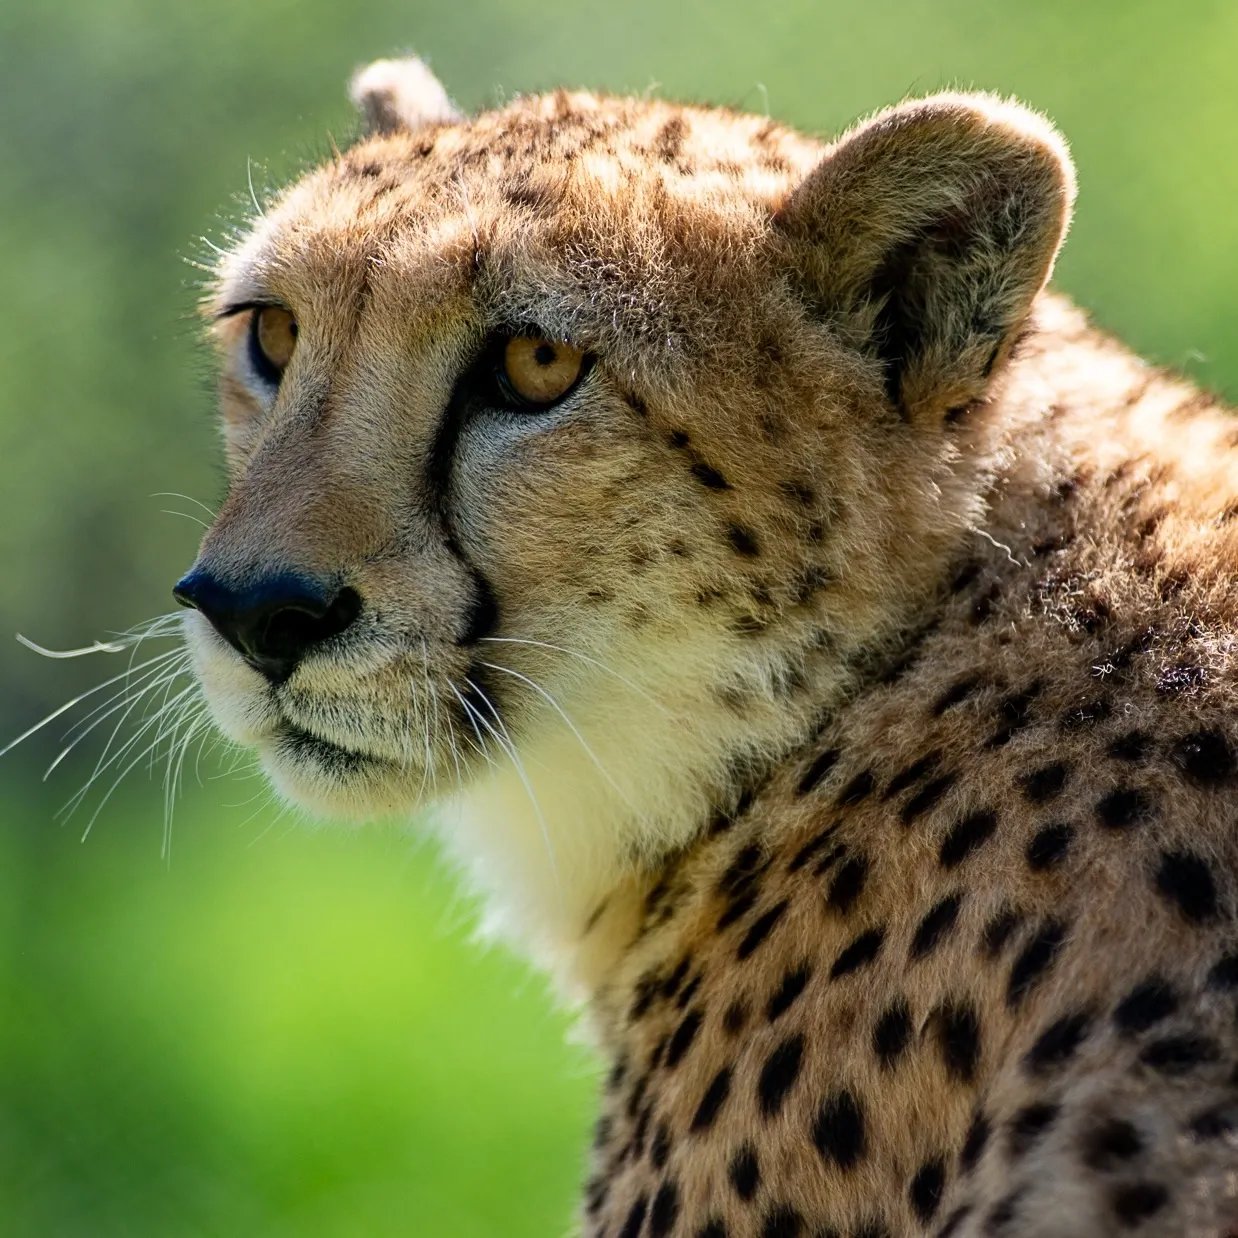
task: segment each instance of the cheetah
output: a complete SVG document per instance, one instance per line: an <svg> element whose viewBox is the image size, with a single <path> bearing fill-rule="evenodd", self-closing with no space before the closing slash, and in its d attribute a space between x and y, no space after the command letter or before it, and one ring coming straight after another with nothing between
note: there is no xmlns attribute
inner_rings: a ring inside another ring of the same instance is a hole
<svg viewBox="0 0 1238 1238"><path fill-rule="evenodd" d="M948 93L895 105L828 143L734 111L559 90L465 117L422 62L372 64L353 81L366 133L273 200L220 262L204 309L219 357L230 492L176 594L204 697L225 736L254 750L281 795L315 812L357 819L429 812L444 846L485 900L487 929L518 943L574 1003L608 1067L578 1225L590 1238L1070 1238L1234 1235L1238 1216L1238 652L1238 421L1212 396L1134 356L1046 286L1073 209L1075 178L1065 141L1038 113L992 95Z"/></svg>

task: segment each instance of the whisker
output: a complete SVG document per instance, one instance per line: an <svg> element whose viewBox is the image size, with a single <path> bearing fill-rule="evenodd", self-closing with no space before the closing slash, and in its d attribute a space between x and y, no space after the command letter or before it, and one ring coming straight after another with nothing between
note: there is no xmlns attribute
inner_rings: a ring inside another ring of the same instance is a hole
<svg viewBox="0 0 1238 1238"><path fill-rule="evenodd" d="M135 668L130 667L125 671L80 694L56 709L0 749L0 758L27 739L89 697L132 675ZM152 658L150 661L141 664L135 669L140 670L158 660ZM159 655L161 658L168 655Z"/></svg>
<svg viewBox="0 0 1238 1238"><path fill-rule="evenodd" d="M562 719L601 774L623 800L625 804L643 820L643 816L629 800L626 794L606 769L570 718L551 694L527 676L501 665L483 661L482 665L510 675L525 683L546 700Z"/></svg>
<svg viewBox="0 0 1238 1238"><path fill-rule="evenodd" d="M206 512L209 517L213 520L217 517L217 511L213 509L203 502L183 493L177 492L155 492L149 497L153 498L164 497L171 497L185 500L193 504Z"/></svg>
<svg viewBox="0 0 1238 1238"><path fill-rule="evenodd" d="M581 661L597 668L610 675L641 696L667 716L671 716L670 711L652 696L638 685L612 668L592 657L576 650L542 641L525 638L486 636L481 638L483 641L533 646L555 651L574 657Z"/></svg>
<svg viewBox="0 0 1238 1238"><path fill-rule="evenodd" d="M466 675L465 682L472 691L477 694L491 712L497 725L503 732L504 741L485 718L478 714L479 719L491 733L502 750L507 753L522 783L536 814L549 859L556 888L559 884L558 867L543 814L513 741L497 709L484 692ZM469 709L467 702L461 697L462 704Z"/></svg>

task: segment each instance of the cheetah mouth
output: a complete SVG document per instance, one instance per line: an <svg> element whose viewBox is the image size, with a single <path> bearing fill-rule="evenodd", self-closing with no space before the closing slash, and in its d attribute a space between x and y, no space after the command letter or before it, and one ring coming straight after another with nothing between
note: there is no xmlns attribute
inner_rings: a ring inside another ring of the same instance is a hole
<svg viewBox="0 0 1238 1238"><path fill-rule="evenodd" d="M294 764L311 764L338 777L355 776L390 766L391 762L368 753L349 748L315 734L292 723L285 723L270 741L275 755Z"/></svg>

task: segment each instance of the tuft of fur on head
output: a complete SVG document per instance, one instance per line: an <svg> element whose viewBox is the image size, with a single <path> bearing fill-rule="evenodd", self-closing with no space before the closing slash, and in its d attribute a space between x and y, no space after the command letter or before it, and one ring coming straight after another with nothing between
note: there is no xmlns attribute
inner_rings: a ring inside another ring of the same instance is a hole
<svg viewBox="0 0 1238 1238"><path fill-rule="evenodd" d="M462 115L452 102L443 86L422 60L416 57L405 58L377 60L357 72L351 80L349 91L351 100L363 112L369 133L390 134L402 129L413 130L427 125L456 123Z"/></svg>

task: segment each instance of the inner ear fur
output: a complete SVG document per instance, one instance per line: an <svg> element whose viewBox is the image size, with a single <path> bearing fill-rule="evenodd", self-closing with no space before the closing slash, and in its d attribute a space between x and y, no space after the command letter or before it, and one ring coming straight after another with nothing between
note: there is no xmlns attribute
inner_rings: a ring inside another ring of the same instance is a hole
<svg viewBox="0 0 1238 1238"><path fill-rule="evenodd" d="M1049 276L1068 225L1075 189L1073 166L1065 142L1047 120L1023 106L980 94L944 94L889 109L844 135L776 213L776 226L791 250L787 257L803 292L821 313L883 364L886 395L909 420L933 422L982 398Z"/></svg>
<svg viewBox="0 0 1238 1238"><path fill-rule="evenodd" d="M378 60L359 70L351 79L349 93L353 102L365 116L367 132L389 134L401 130L413 130L427 125L453 123L463 118L443 86L423 61L415 57Z"/></svg>

